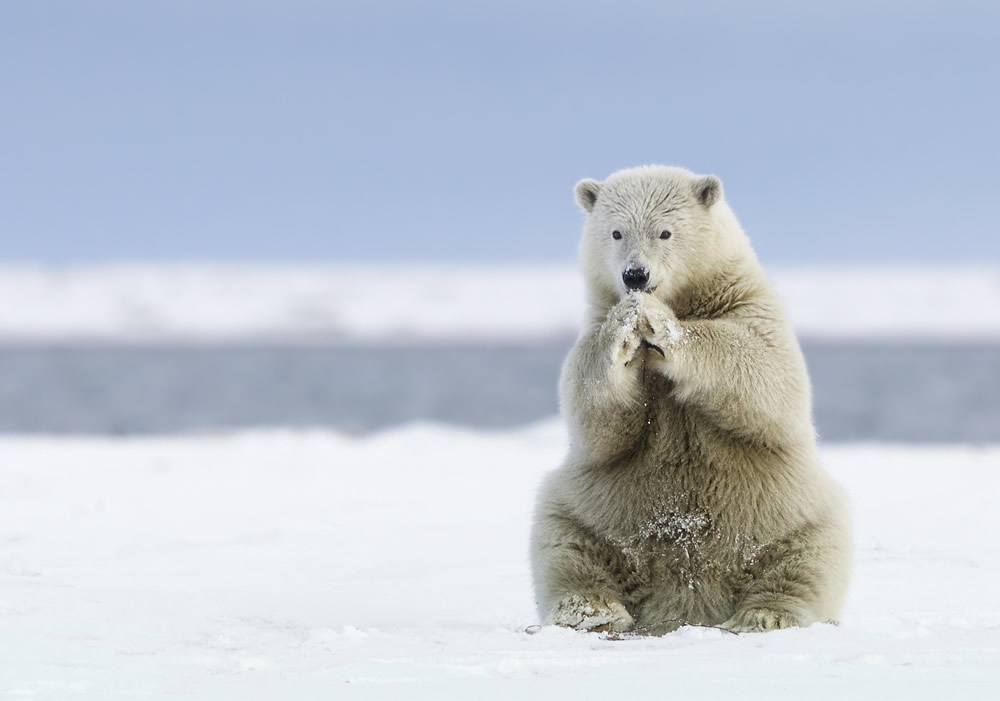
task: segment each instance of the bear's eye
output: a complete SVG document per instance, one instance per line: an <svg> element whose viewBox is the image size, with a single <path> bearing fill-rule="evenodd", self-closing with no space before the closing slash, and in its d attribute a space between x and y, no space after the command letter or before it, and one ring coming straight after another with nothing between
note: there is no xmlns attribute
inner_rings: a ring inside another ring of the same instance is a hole
<svg viewBox="0 0 1000 701"><path fill-rule="evenodd" d="M669 230L663 230L660 235L659 238L665 240L670 238L672 234Z"/></svg>
<svg viewBox="0 0 1000 701"><path fill-rule="evenodd" d="M612 233L612 238L616 240L621 240L622 236L621 232L618 230L614 230Z"/></svg>

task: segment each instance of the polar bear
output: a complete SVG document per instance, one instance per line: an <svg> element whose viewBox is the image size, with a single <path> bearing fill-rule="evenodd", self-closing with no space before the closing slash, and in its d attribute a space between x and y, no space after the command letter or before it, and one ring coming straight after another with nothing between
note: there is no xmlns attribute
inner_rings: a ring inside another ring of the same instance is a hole
<svg viewBox="0 0 1000 701"><path fill-rule="evenodd" d="M839 619L848 579L850 556L848 517L843 495L819 464L812 421L810 387L803 357L781 304L726 201L719 178L672 167L648 166L618 171L602 182L584 178L574 188L577 201L587 214L580 250L589 306L582 334L569 354L560 377L560 405L569 427L570 449L564 464L548 476L540 490L531 539L532 572L539 614L545 623L590 630L663 634L685 624L714 625L738 632L771 630Z"/></svg>

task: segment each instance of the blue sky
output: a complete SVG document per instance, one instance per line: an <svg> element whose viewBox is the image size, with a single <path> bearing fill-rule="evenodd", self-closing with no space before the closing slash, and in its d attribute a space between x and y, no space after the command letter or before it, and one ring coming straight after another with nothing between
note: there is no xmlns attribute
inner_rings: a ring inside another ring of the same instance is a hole
<svg viewBox="0 0 1000 701"><path fill-rule="evenodd" d="M370 261L442 260L457 261L567 260L574 257L582 217L571 197L575 181L640 163L663 162L717 174L763 260L772 263L1000 260L1000 234L994 205L1000 186L1000 4L987 2L647 2L282 2L169 0L64 2L4 2L0 17L0 260L52 262L141 260Z"/></svg>

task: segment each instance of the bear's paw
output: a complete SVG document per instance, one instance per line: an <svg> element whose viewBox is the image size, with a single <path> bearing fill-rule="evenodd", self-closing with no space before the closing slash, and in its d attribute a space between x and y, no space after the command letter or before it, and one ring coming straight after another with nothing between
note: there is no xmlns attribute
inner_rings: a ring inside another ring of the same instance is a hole
<svg viewBox="0 0 1000 701"><path fill-rule="evenodd" d="M637 295L629 295L610 310L606 323L606 330L610 335L610 339L613 367L628 367L637 356L643 344L643 339L639 329L644 320L641 301Z"/></svg>
<svg viewBox="0 0 1000 701"><path fill-rule="evenodd" d="M757 607L744 609L739 611L721 626L726 629L735 632L764 632L794 627L799 627L801 623L798 617L789 612L775 609Z"/></svg>
<svg viewBox="0 0 1000 701"><path fill-rule="evenodd" d="M577 630L595 632L626 632L632 629L634 622L630 614L620 602L597 596L585 596L574 594L562 598L553 608L547 620L547 624L573 628Z"/></svg>

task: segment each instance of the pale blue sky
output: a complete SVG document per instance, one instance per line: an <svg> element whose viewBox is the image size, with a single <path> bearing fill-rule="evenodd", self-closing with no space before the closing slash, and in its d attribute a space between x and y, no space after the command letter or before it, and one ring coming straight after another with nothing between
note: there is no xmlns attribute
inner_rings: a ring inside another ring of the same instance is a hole
<svg viewBox="0 0 1000 701"><path fill-rule="evenodd" d="M1000 2L764 2L360 2L161 0L3 2L0 16L0 260L61 262L121 260L556 260L573 258L582 217L571 198L575 180L650 161L677 164L721 176L730 200L764 260L776 263L867 261L999 261L1000 244L995 203L1000 185Z"/></svg>

